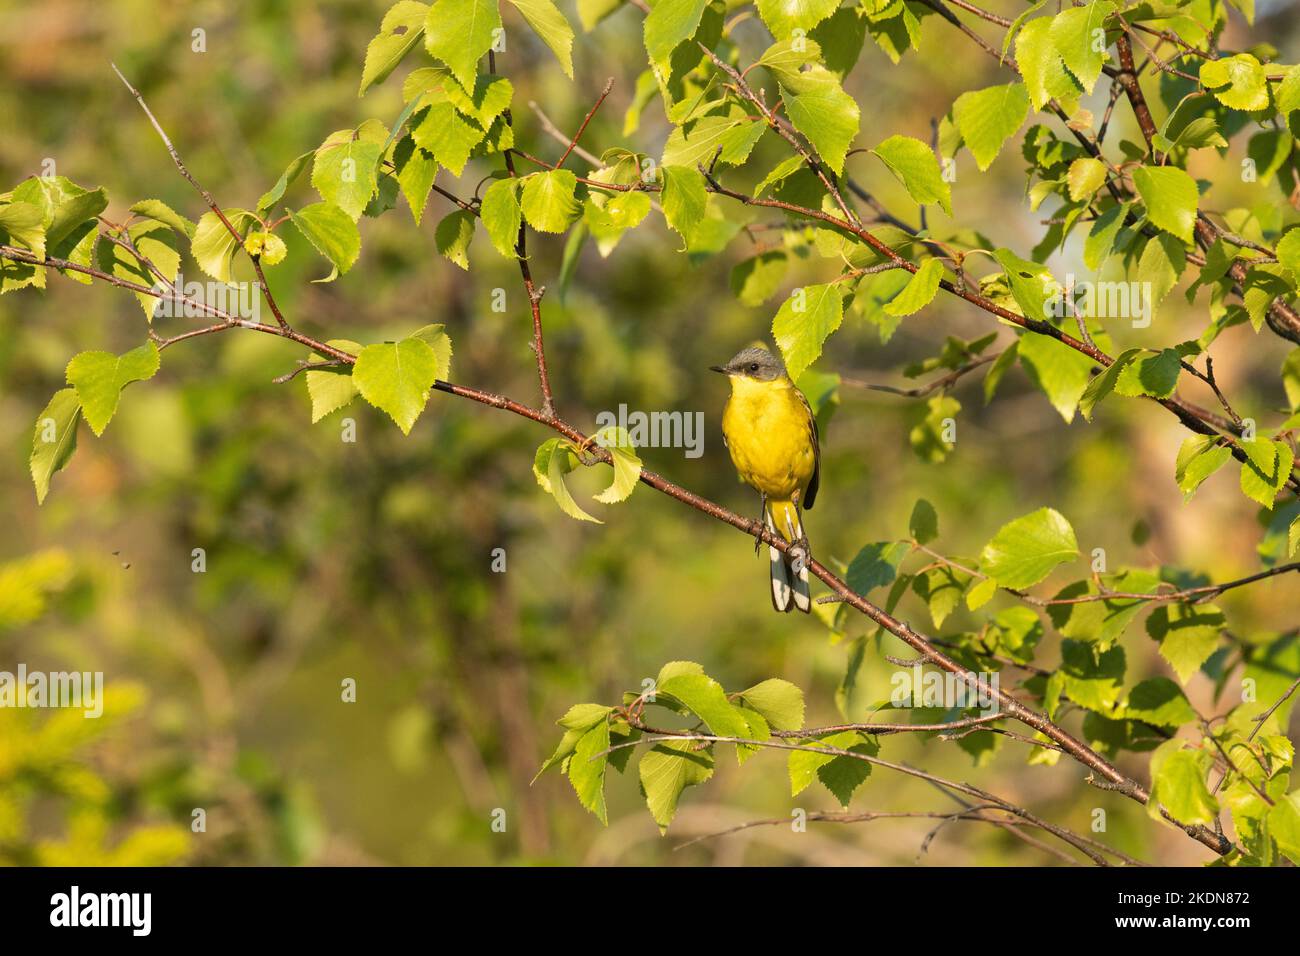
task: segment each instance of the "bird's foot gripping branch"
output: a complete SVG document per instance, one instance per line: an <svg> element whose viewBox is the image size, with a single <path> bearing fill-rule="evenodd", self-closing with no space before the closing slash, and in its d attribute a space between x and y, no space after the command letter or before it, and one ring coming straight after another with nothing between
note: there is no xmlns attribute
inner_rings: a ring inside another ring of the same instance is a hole
<svg viewBox="0 0 1300 956"><path fill-rule="evenodd" d="M1185 497L1234 461L1244 507L1263 509L1262 568L1220 584L1181 566L1108 569L1104 558L1060 588L1034 593L1081 558L1074 527L1051 507L1008 521L974 558L937 550L938 515L919 503L904 536L865 545L848 564L807 563L827 592L811 606L850 653L838 701L845 724L805 729L802 694L779 678L728 694L695 664L674 663L622 704L571 709L556 755L583 803L604 819L604 776L646 745L637 768L654 819L666 828L682 791L712 775L716 750L787 750L795 792L817 780L846 805L869 773L904 773L933 783L956 804L925 811L876 809L857 816L985 821L1070 861L1135 862L997 795L880 757L883 739L903 733L954 741L981 763L1006 741L1026 748L1027 759L1137 803L1231 863L1300 859L1300 794L1290 782L1294 748L1283 733L1300 675L1300 639L1294 631L1240 635L1211 600L1261 581L1292 578L1300 536L1294 437L1300 426L1299 230L1275 209L1220 208L1187 166L1240 135L1287 196L1300 178L1293 132L1300 109L1300 68L1220 48L1231 7L1220 0L1017 8L1015 20L965 2L882 0L786 7L759 1L750 16L729 17L722 2L683 2L579 4L587 32L632 28L646 60L618 84L629 92L622 126L591 128L607 139L596 153L580 143L614 86L606 82L569 136L537 108L538 143L519 128L514 80L496 70L505 29L531 30L572 79L575 32L551 0L403 0L388 9L360 67L362 94L403 68L400 112L333 133L299 155L246 207L224 206L196 180L138 90L122 79L202 204L198 220L149 197L110 217L108 194L56 176L26 178L0 198L0 291L44 287L52 274L133 292L146 313L139 346L122 353L82 351L36 422L30 465L38 499L73 456L81 420L100 436L129 386L153 378L171 346L240 329L283 338L299 349L281 380L304 379L313 423L361 398L409 433L437 391L515 414L554 432L533 455L535 480L571 517L595 521L565 481L580 466L612 466L612 481L596 500L615 505L642 483L789 556L788 539L649 470L621 428L588 434L558 415L530 243L567 236L558 285L580 280L584 244L610 256L631 231L664 228L692 262L734 259L732 290L776 341L784 367L819 421L857 383L816 367L847 327L869 328L882 343L924 311L937 355L903 371L935 379L912 388L868 386L927 401L910 443L920 459L937 465L952 455L958 381L983 367L986 403L1017 366L1067 423L1132 397L1140 413L1172 417L1188 435L1169 471ZM518 271L528 310L516 318L536 363L537 404L450 381L454 329L412 321L404 335L378 343L306 334L281 308L266 275L295 254L321 259L322 282L343 281L360 256L364 226L405 201L418 228L434 195L444 205L431 245L467 272L476 234ZM955 95L930 144L905 134L863 134L860 100L850 94L864 53L899 63L930 33L956 29L1006 71L1003 82ZM975 230L928 220L963 212L958 161L978 177L1017 136L1030 181L1029 207L1052 213L1028 257ZM964 678L998 705L990 715L951 703L907 707L914 721L869 723L855 694L867 660ZM1216 378L1210 351L1229 334L1275 349L1286 407L1244 416ZM1182 280L1203 319L1193 336L1154 333ZM178 278L191 264L222 288L245 278L257 309L234 307ZM1077 244L1094 279L1062 281L1043 263L1068 241ZM993 330L971 341L933 334L951 304ZM1130 651L1150 640L1172 675L1129 675ZM1215 713L1197 713L1182 687L1197 673L1215 681ZM648 156L640 119L653 110L670 128L662 152ZM910 210L898 216L876 197L881 188L901 188ZM1116 142L1119 101L1127 102L1138 135ZM896 617L903 604L931 618L933 637ZM1149 752L1148 786L1116 766ZM977 626L943 630L962 605ZM1126 277L1121 289L1100 277L1106 265ZM1085 103L1109 91L1104 113Z"/></svg>

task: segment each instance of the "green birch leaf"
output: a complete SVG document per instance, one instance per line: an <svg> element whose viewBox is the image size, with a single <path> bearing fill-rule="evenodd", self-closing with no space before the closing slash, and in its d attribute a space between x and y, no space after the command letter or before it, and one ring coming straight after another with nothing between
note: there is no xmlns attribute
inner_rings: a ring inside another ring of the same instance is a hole
<svg viewBox="0 0 1300 956"><path fill-rule="evenodd" d="M1148 634L1159 643L1160 654L1172 667L1184 685L1213 653L1217 646L1219 636L1226 624L1225 616L1215 606L1208 604L1160 604L1147 618L1146 627Z"/></svg>
<svg viewBox="0 0 1300 956"><path fill-rule="evenodd" d="M0 199L0 244L21 246L38 259L44 259L47 253L44 228L46 220L45 206L23 200L8 202ZM0 258L0 294L30 286L41 289L45 289L47 268L37 265Z"/></svg>
<svg viewBox="0 0 1300 956"><path fill-rule="evenodd" d="M694 36L699 28L705 10L709 4L709 0L658 0L651 9L644 22L644 43L651 61L665 72L670 55L682 43Z"/></svg>
<svg viewBox="0 0 1300 956"><path fill-rule="evenodd" d="M1114 387L1118 394L1133 397L1146 395L1157 398L1167 398L1173 394L1181 369L1181 356L1176 349L1165 349L1155 355L1146 355L1128 362L1121 371Z"/></svg>
<svg viewBox="0 0 1300 956"><path fill-rule="evenodd" d="M1005 374L1018 358L1018 340L1002 351L1002 352L992 364L984 379L982 388L985 405L990 404Z"/></svg>
<svg viewBox="0 0 1300 956"><path fill-rule="evenodd" d="M784 159L769 171L756 187L754 193L755 197L761 197L767 189L779 185L804 166L803 156L795 155Z"/></svg>
<svg viewBox="0 0 1300 956"><path fill-rule="evenodd" d="M1122 696L1126 659L1122 644L1102 650L1101 645L1066 639L1061 645L1062 662L1052 678L1059 680L1065 694L1078 705L1105 715L1110 715Z"/></svg>
<svg viewBox="0 0 1300 956"><path fill-rule="evenodd" d="M217 281L228 284L232 282L231 269L234 255L241 242L233 236L215 212L208 212L201 217L196 227L191 244L191 252L201 269ZM224 214L236 230L244 230L256 224L258 219L251 213L240 209L226 209Z"/></svg>
<svg viewBox="0 0 1300 956"><path fill-rule="evenodd" d="M1105 598L1076 603L1065 603L1049 606L1048 612L1056 629L1065 637L1092 644L1103 651L1111 647L1124 632L1129 624L1148 604L1143 599ZM1104 582L1109 591L1128 594L1149 594L1156 590L1160 582L1153 576L1142 571L1126 570L1108 577ZM1054 597L1063 601L1084 597L1099 597L1101 593L1093 579L1072 583L1061 589Z"/></svg>
<svg viewBox="0 0 1300 956"><path fill-rule="evenodd" d="M714 770L713 748L697 749L698 743L691 741L660 743L642 756L638 766L638 772L642 790L646 797L648 809L662 832L666 831L676 813L681 794L688 787L702 784L712 777Z"/></svg>
<svg viewBox="0 0 1300 956"><path fill-rule="evenodd" d="M438 0L430 7L425 23L425 46L430 55L446 64L465 89L473 89L479 60L488 52L502 27L497 0Z"/></svg>
<svg viewBox="0 0 1300 956"><path fill-rule="evenodd" d="M1212 825L1218 814L1218 802L1209 790L1206 780L1213 763L1211 755L1203 750L1188 749L1185 741L1174 739L1162 744L1152 755L1150 774L1152 782L1151 797L1147 806L1148 815L1154 819L1162 819L1159 808L1164 807L1174 819L1183 824Z"/></svg>
<svg viewBox="0 0 1300 956"><path fill-rule="evenodd" d="M1253 111L1266 109L1269 105L1268 83L1265 68L1252 54L1242 53L1234 56L1202 61L1199 74L1201 83L1224 105L1234 110Z"/></svg>
<svg viewBox="0 0 1300 956"><path fill-rule="evenodd" d="M319 202L289 213L292 222L319 253L331 263L333 268L330 274L317 282L333 281L338 275L347 272L358 258L360 250L360 234L355 221L337 205L327 202Z"/></svg>
<svg viewBox="0 0 1300 956"><path fill-rule="evenodd" d="M43 208L36 204L24 201L0 201L0 229L10 240L15 240L40 258L45 256L46 238L45 230L46 218Z"/></svg>
<svg viewBox="0 0 1300 956"><path fill-rule="evenodd" d="M1195 180L1183 170L1175 167L1151 167L1143 166L1133 170L1133 180L1139 194L1147 208L1147 214L1153 225L1168 232L1189 244L1193 241L1193 231L1199 199L1199 194Z"/></svg>
<svg viewBox="0 0 1300 956"><path fill-rule="evenodd" d="M697 169L681 166L663 166L661 170L663 177L661 203L667 223L688 242L700 222L704 219L708 196L704 177Z"/></svg>
<svg viewBox="0 0 1300 956"><path fill-rule="evenodd" d="M1244 282L1242 301L1251 321L1252 326L1257 332L1262 327L1267 312L1274 300L1281 296L1290 295L1294 290L1284 267L1279 265L1266 264L1252 268L1248 273Z"/></svg>
<svg viewBox="0 0 1300 956"><path fill-rule="evenodd" d="M980 570L1006 588L1023 589L1039 583L1058 565L1078 559L1078 545L1072 526L1060 513L1050 508L1042 508L1005 524L985 546L980 556Z"/></svg>
<svg viewBox="0 0 1300 956"><path fill-rule="evenodd" d="M400 140L394 150L393 158L399 186L408 203L413 220L419 225L438 170L438 165L431 153L416 145L413 138L408 135Z"/></svg>
<svg viewBox="0 0 1300 956"><path fill-rule="evenodd" d="M524 178L520 202L521 210L529 225L540 232L563 233L581 213L581 207L575 197L576 176L567 170L559 169L531 174Z"/></svg>
<svg viewBox="0 0 1300 956"><path fill-rule="evenodd" d="M769 47L755 63L771 70L778 80L787 75L798 72L807 65L821 62L821 48L817 42L805 36L795 39L781 40Z"/></svg>
<svg viewBox="0 0 1300 956"><path fill-rule="evenodd" d="M1268 812L1268 830L1271 837L1276 841L1278 848L1292 863L1300 865L1300 790L1296 790L1275 801L1274 805Z"/></svg>
<svg viewBox="0 0 1300 956"><path fill-rule="evenodd" d="M1276 246L1277 257L1281 265L1287 269L1294 281L1300 282L1300 228L1292 228L1287 231L1278 242ZM1293 402L1293 407L1299 403ZM1299 69L1296 75L1300 75Z"/></svg>
<svg viewBox="0 0 1300 956"><path fill-rule="evenodd" d="M689 168L712 162L720 147L719 162L735 165L743 163L765 128L762 123L748 119L743 109L736 107L734 112L723 115L709 115L682 124L674 128L666 140L660 166L683 166Z"/></svg>
<svg viewBox="0 0 1300 956"><path fill-rule="evenodd" d="M192 239L196 230L196 224L173 210L167 204L155 199L146 199L133 204L130 208L131 212L163 223L185 238ZM47 232L48 240L54 246L63 235L59 231L58 217ZM99 198L103 198L103 205L90 215L98 215L108 204L102 190L98 190ZM86 197L95 197L97 193L87 193ZM98 199L92 205L98 205Z"/></svg>
<svg viewBox="0 0 1300 956"><path fill-rule="evenodd" d="M944 181L937 159L932 150L918 139L894 134L871 151L882 160L918 204L939 203L947 214L952 215L950 184Z"/></svg>
<svg viewBox="0 0 1300 956"><path fill-rule="evenodd" d="M325 202L334 203L356 221L362 214L378 186L378 166L382 149L381 144L361 139L350 139L342 143L330 144L328 140L316 153L310 181Z"/></svg>
<svg viewBox="0 0 1300 956"><path fill-rule="evenodd" d="M814 751L792 751L788 760L788 769L791 781L792 796L797 795L816 779L824 784L844 807L848 807L853 792L870 774L872 768L870 762L842 755L822 753ZM853 730L806 741L808 745L843 750L873 757L878 751L878 745Z"/></svg>
<svg viewBox="0 0 1300 956"><path fill-rule="evenodd" d="M580 22L585 32L590 32L607 17L622 7L622 0L577 0L576 6Z"/></svg>
<svg viewBox="0 0 1300 956"><path fill-rule="evenodd" d="M1177 727L1197 719L1197 715L1182 690L1175 682L1163 677L1155 677L1143 681L1134 686L1122 708L1122 715L1125 719L1136 720L1159 727Z"/></svg>
<svg viewBox="0 0 1300 956"><path fill-rule="evenodd" d="M909 534L920 544L927 544L938 536L938 517L933 505L926 499L920 497L915 504L909 520Z"/></svg>
<svg viewBox="0 0 1300 956"><path fill-rule="evenodd" d="M258 216L264 217L276 204L280 202L289 187L297 180L315 157L315 151L311 150L301 154L291 162L271 189L260 197L257 204L257 212Z"/></svg>
<svg viewBox="0 0 1300 956"><path fill-rule="evenodd" d="M656 695L670 697L681 703L704 722L711 734L724 737L747 738L749 725L740 709L728 699L720 684L703 674L680 674L671 677L656 685Z"/></svg>
<svg viewBox="0 0 1300 956"><path fill-rule="evenodd" d="M1094 271L1099 271L1113 252L1115 242L1124 223L1130 204L1126 203L1106 210L1094 223L1085 242L1084 256L1085 266Z"/></svg>
<svg viewBox="0 0 1300 956"><path fill-rule="evenodd" d="M511 259L516 258L519 231L522 220L522 211L519 200L521 181L513 177L495 180L485 191L480 211L482 222L492 244L500 254Z"/></svg>
<svg viewBox="0 0 1300 956"><path fill-rule="evenodd" d="M860 112L856 101L844 91L837 76L821 65L814 65L808 70L788 76L780 83L785 102L785 110L793 126L806 137L818 154L837 175L842 175L849 146L859 130Z"/></svg>
<svg viewBox="0 0 1300 956"><path fill-rule="evenodd" d="M584 733L602 721L606 720L613 711L613 707L591 703L573 705L556 723L567 730L575 730Z"/></svg>
<svg viewBox="0 0 1300 956"><path fill-rule="evenodd" d="M935 628L941 628L944 621L957 608L970 580L969 576L961 575L950 567L940 566L918 574L912 581L912 590L926 605L930 613Z"/></svg>
<svg viewBox="0 0 1300 956"><path fill-rule="evenodd" d="M399 341L370 345L362 349L354 366L352 377L362 397L371 404L387 413L404 433L408 434L424 408L438 371L438 359L433 347L424 339L412 336Z"/></svg>
<svg viewBox="0 0 1300 956"><path fill-rule="evenodd" d="M1080 157L1070 165L1067 175L1068 190L1071 201L1079 202L1089 199L1106 181L1107 171L1105 164L1092 157Z"/></svg>
<svg viewBox="0 0 1300 956"><path fill-rule="evenodd" d="M473 237L476 216L472 213L461 209L456 209L440 221L435 232L435 242L438 252L463 269L469 271L468 249Z"/></svg>
<svg viewBox="0 0 1300 956"><path fill-rule="evenodd" d="M1083 6L1069 8L1053 18L1050 33L1051 39L1066 66L1077 79L1087 93L1091 93L1101 73L1106 57L1105 19L1115 13L1116 6L1108 0L1091 0Z"/></svg>
<svg viewBox="0 0 1300 956"><path fill-rule="evenodd" d="M872 766L869 762L842 755L837 755L817 769L818 779L832 794L843 808L848 808L853 794L856 790L871 774ZM830 745L846 749L852 753L873 756L878 753L879 745L869 738L864 740L859 736L858 742L851 743L844 741ZM829 743L830 738L823 738L822 743Z"/></svg>
<svg viewBox="0 0 1300 956"><path fill-rule="evenodd" d="M991 600L998 590L998 581L992 577L980 581L970 588L966 595L967 607L972 611L976 610Z"/></svg>
<svg viewBox="0 0 1300 956"><path fill-rule="evenodd" d="M472 92L468 92L452 81L441 84L448 100L461 113L472 118L482 129L487 129L497 117L510 107L513 97L513 86L509 79L498 75L482 74L477 77Z"/></svg>
<svg viewBox="0 0 1300 956"><path fill-rule="evenodd" d="M583 223L590 231L597 243L597 247L602 257L608 256L616 246L625 232L639 224L649 214L651 207L650 197L642 191L628 191L609 196L602 196L593 191L583 205Z"/></svg>
<svg viewBox="0 0 1300 956"><path fill-rule="evenodd" d="M1241 465L1240 480L1241 490L1248 497L1271 510L1275 500L1290 475L1293 464L1293 454L1289 445L1284 442L1258 438L1248 441L1242 441L1241 446L1249 459Z"/></svg>
<svg viewBox="0 0 1300 956"><path fill-rule="evenodd" d="M934 464L943 462L955 447L953 436L949 430L949 422L954 421L962 405L950 395L940 394L927 400L924 418L909 431L909 443L920 460Z"/></svg>
<svg viewBox="0 0 1300 956"><path fill-rule="evenodd" d="M180 268L179 235L164 223L153 219L135 223L128 227L127 234L140 255L151 262L167 277L176 278ZM135 284L152 288L158 284L157 277L140 259L122 247L110 242L101 242L95 249L100 270ZM150 321L159 308L160 298L144 292L134 292L135 296ZM227 214L237 229L246 228L247 220L234 215L235 211L228 209ZM210 213L231 245L230 253L232 257L236 246L223 225Z"/></svg>
<svg viewBox="0 0 1300 956"><path fill-rule="evenodd" d="M1175 478L1186 502L1204 481L1232 458L1231 450L1227 447L1217 445L1214 436L1191 436L1184 441L1177 456Z"/></svg>
<svg viewBox="0 0 1300 956"><path fill-rule="evenodd" d="M1138 266L1138 287L1148 290L1146 303L1135 293L1131 298L1128 311L1135 318L1147 306L1153 312L1173 288L1186 267L1186 248L1180 240L1167 233L1161 233L1145 242ZM1154 316L1146 315L1144 319L1148 320Z"/></svg>
<svg viewBox="0 0 1300 956"><path fill-rule="evenodd" d="M429 9L429 5L411 0L400 0L384 14L379 34L372 39L367 46L358 96L362 95L373 85L386 79L423 37L424 25Z"/></svg>
<svg viewBox="0 0 1300 956"><path fill-rule="evenodd" d="M737 263L730 273L730 286L733 293L743 304L750 306L761 305L777 292L788 271L789 255L783 250L769 250Z"/></svg>
<svg viewBox="0 0 1300 956"><path fill-rule="evenodd" d="M788 681L772 678L761 682L741 692L741 698L746 705L761 714L773 730L790 731L801 729L805 718L805 702L801 689Z"/></svg>
<svg viewBox="0 0 1300 956"><path fill-rule="evenodd" d="M572 49L574 31L564 15L551 0L510 0L538 36L552 50L567 77L573 79Z"/></svg>
<svg viewBox="0 0 1300 956"><path fill-rule="evenodd" d="M1023 83L1018 82L964 93L953 104L954 120L963 140L975 158L980 171L986 171L1009 138L1016 133L1027 117L1030 105L1028 93Z"/></svg>
<svg viewBox="0 0 1300 956"><path fill-rule="evenodd" d="M607 719L600 719L578 739L568 764L568 776L581 804L605 824L608 823L604 786L609 754L602 753L610 747L610 727Z"/></svg>
<svg viewBox="0 0 1300 956"><path fill-rule="evenodd" d="M42 504L48 493L52 476L66 466L76 448L76 431L81 415L81 407L74 388L69 387L57 391L36 420L29 462L30 472L34 483L38 504Z"/></svg>
<svg viewBox="0 0 1300 956"><path fill-rule="evenodd" d="M1128 364L1141 354L1142 350L1137 347L1126 350L1116 357L1110 366L1091 379L1078 401L1078 408L1086 420L1091 421L1093 411L1098 403L1114 390L1118 377Z"/></svg>
<svg viewBox="0 0 1300 956"><path fill-rule="evenodd" d="M914 314L929 304L935 297L944 273L943 261L936 259L927 259L911 277L901 291L890 301L882 306L882 310L885 314L900 318Z"/></svg>
<svg viewBox="0 0 1300 956"><path fill-rule="evenodd" d="M84 417L96 436L100 436L116 411L121 392L128 384L149 379L156 373L160 365L158 349L152 341L119 356L105 351L89 351L80 353L69 362L66 371L67 382L75 389Z"/></svg>
<svg viewBox="0 0 1300 956"><path fill-rule="evenodd" d="M1047 305L1060 295L1061 287L1045 265L1019 258L1012 250L1000 248L995 251L995 259L1002 265L1013 296L1023 315L1027 318L1044 322L1052 321Z"/></svg>
<svg viewBox="0 0 1300 956"><path fill-rule="evenodd" d="M303 373L312 407L312 424L316 423L329 414L349 404L360 393L352 376L352 368L345 366L336 368L309 369ZM355 341L343 339L333 339L325 343L355 356L362 351L363 346ZM312 360L319 361L326 357L313 353Z"/></svg>
<svg viewBox="0 0 1300 956"><path fill-rule="evenodd" d="M792 36L796 30L808 31L833 14L839 8L839 0L756 0L757 11L763 22L778 40L784 40Z"/></svg>
<svg viewBox="0 0 1300 956"><path fill-rule="evenodd" d="M773 321L772 333L781 352L791 379L796 379L820 356L824 342L840 325L843 319L844 292L836 283L796 288L780 307Z"/></svg>
<svg viewBox="0 0 1300 956"><path fill-rule="evenodd" d="M1018 341L1017 352L1022 365L1031 379L1044 393L1063 420L1068 423L1072 421L1076 410L1091 383L1090 374L1094 364L1091 358L1048 336L1030 332L1022 335Z"/></svg>
<svg viewBox="0 0 1300 956"><path fill-rule="evenodd" d="M906 52L918 46L920 37L920 21L909 4L892 0L881 3L873 1L873 6L881 11L879 15L865 17L865 27L877 44L896 66ZM864 4L862 10L872 9Z"/></svg>
<svg viewBox="0 0 1300 956"><path fill-rule="evenodd" d="M449 100L436 101L416 114L411 131L412 139L453 175L458 177L462 174L470 156L476 146L484 140L487 132L473 121L460 113Z"/></svg>
<svg viewBox="0 0 1300 956"><path fill-rule="evenodd" d="M883 541L866 544L853 558L846 572L845 581L853 592L865 597L874 589L890 584L895 580L898 568L909 551L909 543L905 541Z"/></svg>
<svg viewBox="0 0 1300 956"><path fill-rule="evenodd" d="M606 504L614 504L626 500L634 491L639 481L642 465L629 436L625 429L617 426L606 426L598 431L594 437L597 443L611 453L614 476L612 483L602 492L594 496L597 501Z"/></svg>
<svg viewBox="0 0 1300 956"><path fill-rule="evenodd" d="M851 6L841 6L826 19L820 22L810 33L808 41L816 44L820 49L820 58L825 66L842 79L854 68L862 53L867 30L867 18L861 15L863 8Z"/></svg>
<svg viewBox="0 0 1300 956"><path fill-rule="evenodd" d="M1055 98L1068 108L1083 95L1083 88L1068 70L1052 37L1053 17L1041 17L1027 22L1015 37L1017 63L1019 67L1034 109L1042 110L1050 99ZM1003 47L1009 47L1012 31L1008 30ZM1035 8L1029 8L1022 17L1034 12Z"/></svg>
<svg viewBox="0 0 1300 956"><path fill-rule="evenodd" d="M603 522L587 513L576 503L563 478L577 466L578 460L571 443L557 438L548 440L539 447L534 460L534 476L540 487L552 496L564 513L578 520L599 524Z"/></svg>
<svg viewBox="0 0 1300 956"><path fill-rule="evenodd" d="M450 376L450 366L452 355L452 342L445 330L445 325L441 323L425 325L411 333L410 337L421 339L429 344L435 354L435 380L447 380Z"/></svg>

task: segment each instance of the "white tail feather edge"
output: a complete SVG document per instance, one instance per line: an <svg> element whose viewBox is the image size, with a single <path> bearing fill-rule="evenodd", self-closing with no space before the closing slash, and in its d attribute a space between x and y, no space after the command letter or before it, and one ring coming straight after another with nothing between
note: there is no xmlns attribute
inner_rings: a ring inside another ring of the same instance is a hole
<svg viewBox="0 0 1300 956"><path fill-rule="evenodd" d="M801 559L798 573L794 569L792 559L769 544L770 578L773 604L776 610L784 612L796 608L802 612L809 613L811 609L809 575L807 566L808 556L801 550L795 553ZM787 510L785 521L792 540L802 539L802 529L797 513L792 508ZM768 511L765 515L766 528L773 534L778 534L771 515Z"/></svg>
<svg viewBox="0 0 1300 956"><path fill-rule="evenodd" d="M771 595L774 608L779 612L789 611L792 598L792 589L787 566L784 556L777 548L769 545L770 579ZM778 534L770 512L765 512L765 523L768 531L773 534Z"/></svg>

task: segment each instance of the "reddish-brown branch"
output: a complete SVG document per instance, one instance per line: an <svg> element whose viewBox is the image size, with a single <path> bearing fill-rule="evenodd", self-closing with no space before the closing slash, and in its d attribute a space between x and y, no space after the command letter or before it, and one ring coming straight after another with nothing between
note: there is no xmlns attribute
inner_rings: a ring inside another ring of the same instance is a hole
<svg viewBox="0 0 1300 956"><path fill-rule="evenodd" d="M535 357L542 400L542 411L547 418L555 418L555 407L545 354L541 305L541 300L545 290L536 286L528 262L526 244L526 223L521 219L516 242L516 254L531 313L533 334L531 345ZM517 177L512 150L508 149L503 152L506 169L510 177ZM503 112L506 125L512 127L513 121L511 110L507 109ZM489 69L495 73L495 55L489 50Z"/></svg>
<svg viewBox="0 0 1300 956"><path fill-rule="evenodd" d="M788 142L805 161L826 189L850 224L860 227L861 223L856 213L844 198L830 171L826 169L817 154L798 137L778 116L775 108L769 108L761 97L755 93L741 74L706 45L699 41L699 46L715 66L730 78L737 91L757 109L764 120L776 133Z"/></svg>
<svg viewBox="0 0 1300 956"><path fill-rule="evenodd" d="M917 768L853 750L822 744L813 745L790 743L780 740L760 740L686 731L663 731L651 733L640 740L612 746L606 753L642 742L650 743L689 740L782 750L821 753L860 761L932 783L945 792L955 791L993 805L1050 833L1074 847L1099 866L1110 866L1109 861L1095 848L1096 842L1080 837L1067 829L1040 818L1027 809L972 785L944 779ZM1101 848L1106 852L1113 853L1128 863L1138 863L1106 847ZM632 723L633 727L641 729L638 724Z"/></svg>
<svg viewBox="0 0 1300 956"><path fill-rule="evenodd" d="M199 193L209 208L220 220L233 238L242 246L245 238L231 222L214 198L193 176L183 162L176 148L138 90L128 81L115 64L110 64L113 70L139 104L167 149L180 173ZM250 256L258 278L258 285L266 302L277 322L283 329L288 329L288 324L270 290L260 260L260 256Z"/></svg>
<svg viewBox="0 0 1300 956"><path fill-rule="evenodd" d="M556 167L562 167L569 156L573 152L586 129L597 111L612 90L614 79L610 77L597 99L588 112L577 131L569 142L565 152L556 163Z"/></svg>
<svg viewBox="0 0 1300 956"><path fill-rule="evenodd" d="M1135 67L1130 43L1127 33L1121 32L1116 39L1116 46L1119 62L1119 71L1116 78L1122 86L1129 100L1141 131L1154 160L1158 162L1158 154L1153 141L1158 131L1140 87L1137 73Z"/></svg>

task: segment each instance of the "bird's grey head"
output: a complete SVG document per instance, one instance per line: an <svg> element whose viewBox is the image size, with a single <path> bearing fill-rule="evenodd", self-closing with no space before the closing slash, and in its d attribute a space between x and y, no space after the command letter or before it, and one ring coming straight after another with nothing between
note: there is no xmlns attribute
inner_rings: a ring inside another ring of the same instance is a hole
<svg viewBox="0 0 1300 956"><path fill-rule="evenodd" d="M751 347L740 351L726 366L711 366L711 370L731 376L745 377L761 381L772 381L785 375L785 368L781 360L763 347Z"/></svg>

